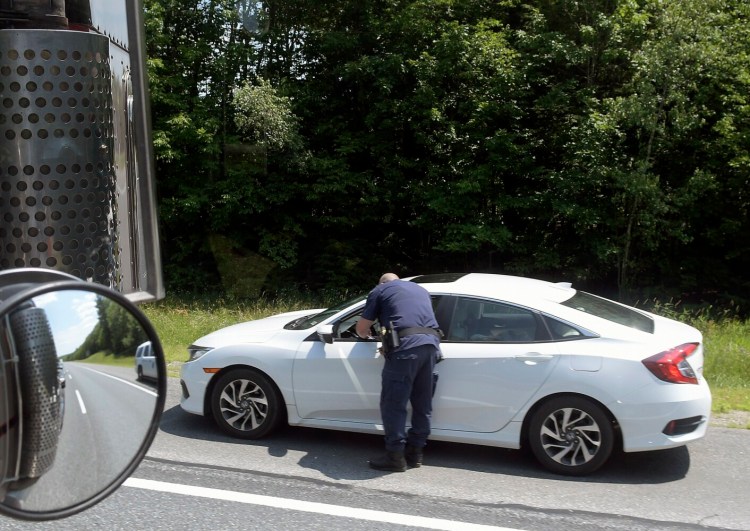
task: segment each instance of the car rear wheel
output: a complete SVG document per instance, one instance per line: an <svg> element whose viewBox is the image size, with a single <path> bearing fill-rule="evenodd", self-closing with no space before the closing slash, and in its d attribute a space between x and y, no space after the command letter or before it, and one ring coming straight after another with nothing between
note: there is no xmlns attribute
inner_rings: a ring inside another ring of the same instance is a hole
<svg viewBox="0 0 750 531"><path fill-rule="evenodd" d="M219 427L225 432L236 437L248 439L257 439L265 436L277 427L283 417L281 397L275 387L268 378L259 372L251 369L235 369L219 377L213 389L211 401L212 414Z"/></svg>
<svg viewBox="0 0 750 531"><path fill-rule="evenodd" d="M137 380L139 381L143 381L144 377L143 373L143 369L142 366L139 365L137 368Z"/></svg>
<svg viewBox="0 0 750 531"><path fill-rule="evenodd" d="M553 398L541 406L533 415L530 422L528 435L531 448L538 461L546 468L556 473L577 476L589 474L601 467L611 455L613 449L615 436L612 423L602 408L591 400L575 396Z"/></svg>

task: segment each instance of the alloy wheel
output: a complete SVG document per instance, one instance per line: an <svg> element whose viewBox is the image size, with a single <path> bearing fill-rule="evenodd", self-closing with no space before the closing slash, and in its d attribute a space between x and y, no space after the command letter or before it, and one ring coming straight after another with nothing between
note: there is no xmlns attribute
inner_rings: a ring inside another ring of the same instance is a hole
<svg viewBox="0 0 750 531"><path fill-rule="evenodd" d="M262 425L268 414L268 399L263 389L253 381L245 379L238 379L230 382L221 392L219 405L222 417L226 423L235 429L242 431L247 431L255 429Z"/></svg>
<svg viewBox="0 0 750 531"><path fill-rule="evenodd" d="M561 395L550 399L534 411L528 425L528 438L532 451L540 463L549 470L559 474L581 476L594 472L608 460L614 448L616 436L614 422L602 406L590 399L580 396Z"/></svg>
<svg viewBox="0 0 750 531"><path fill-rule="evenodd" d="M579 409L569 407L560 409L553 412L543 421L540 436L543 449L550 459L567 466L578 466L590 462L596 455L600 448L602 441L602 434L598 424L588 413Z"/></svg>

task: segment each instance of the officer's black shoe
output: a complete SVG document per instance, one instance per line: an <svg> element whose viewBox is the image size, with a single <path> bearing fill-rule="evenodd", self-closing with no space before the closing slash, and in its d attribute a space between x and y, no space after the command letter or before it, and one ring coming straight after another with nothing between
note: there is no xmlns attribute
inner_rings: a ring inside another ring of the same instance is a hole
<svg viewBox="0 0 750 531"><path fill-rule="evenodd" d="M421 467L423 459L423 449L415 446L407 445L405 451L404 455L407 466L411 468L416 468Z"/></svg>
<svg viewBox="0 0 750 531"><path fill-rule="evenodd" d="M375 459L369 460L369 466L374 469L379 470L395 472L404 472L407 468L407 464L403 452L387 451L383 457Z"/></svg>

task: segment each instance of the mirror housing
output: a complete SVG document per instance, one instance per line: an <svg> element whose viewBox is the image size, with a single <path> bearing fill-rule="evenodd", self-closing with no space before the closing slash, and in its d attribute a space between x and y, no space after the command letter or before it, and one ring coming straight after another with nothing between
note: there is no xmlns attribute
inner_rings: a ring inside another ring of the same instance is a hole
<svg viewBox="0 0 750 531"><path fill-rule="evenodd" d="M327 324L323 324L325 325L320 325L316 328L316 332L319 338L324 342L331 345L334 341L334 329L333 325Z"/></svg>
<svg viewBox="0 0 750 531"><path fill-rule="evenodd" d="M0 92L4 108L0 120L0 194L3 206L0 227L3 251L0 255L0 270L15 268L48 268L111 287L135 301L155 300L164 296L157 228L155 184L145 62L145 44L142 0L28 0L11 2L0 0Z"/></svg>
<svg viewBox="0 0 750 531"><path fill-rule="evenodd" d="M157 432L166 394L166 372L162 348L156 333L149 321L125 296L104 286L75 280L58 280L39 284L27 283L8 297L7 283L0 293L0 390L0 514L28 520L48 520L72 515L94 505L116 490L140 463ZM149 381L140 381L134 353L147 342L155 370ZM82 467L96 467L95 481L71 481ZM0 273L0 281L7 277L14 276Z"/></svg>

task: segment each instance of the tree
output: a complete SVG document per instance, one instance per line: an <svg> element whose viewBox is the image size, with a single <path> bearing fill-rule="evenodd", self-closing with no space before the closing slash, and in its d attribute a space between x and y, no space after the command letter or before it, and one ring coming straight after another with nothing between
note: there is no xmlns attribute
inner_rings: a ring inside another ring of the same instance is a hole
<svg viewBox="0 0 750 531"><path fill-rule="evenodd" d="M640 284L670 284L677 289L699 284L685 264L693 262L691 248L700 230L706 206L716 204L718 155L711 147L715 141L714 123L726 111L715 104L723 100L728 64L737 69L738 43L747 46L747 38L729 42L726 30L745 24L729 6L734 2L590 2L543 3L528 16L528 24L519 39L525 62L534 65L529 73L539 94L529 108L542 113L546 138L539 128L537 135L547 154L537 158L544 181L537 190L549 224L531 223L534 231L545 236L538 246L546 257L541 261L562 270L575 271L581 279L606 279L612 270L623 297Z"/></svg>
<svg viewBox="0 0 750 531"><path fill-rule="evenodd" d="M71 355L66 357L67 360L83 360L98 353L120 357L131 357L135 355L136 347L147 340L146 332L130 312L118 303L104 297L97 297L96 304L98 320L96 325L82 343Z"/></svg>
<svg viewBox="0 0 750 531"><path fill-rule="evenodd" d="M160 199L170 286L218 286L220 277L238 279L243 270L256 269L268 287L293 282L316 287L369 285L375 272L394 269L403 274L449 270L490 270L569 279L590 285L619 287L622 297L635 296L642 286L665 286L677 292L731 290L748 266L748 61L750 46L747 3L740 0L550 0L486 2L478 0L348 0L332 3L303 0L270 0L259 3L257 23L244 29L233 1L148 0L149 44ZM234 275L220 271L237 257Z"/></svg>
<svg viewBox="0 0 750 531"><path fill-rule="evenodd" d="M246 34L241 32L235 0L145 0L145 11L149 78L151 92L153 133L160 212L167 282L174 287L192 289L217 285L216 273L208 239L217 216L221 227L221 199L226 145L232 142L231 91L239 75L241 65L246 65L251 49L244 43Z"/></svg>

